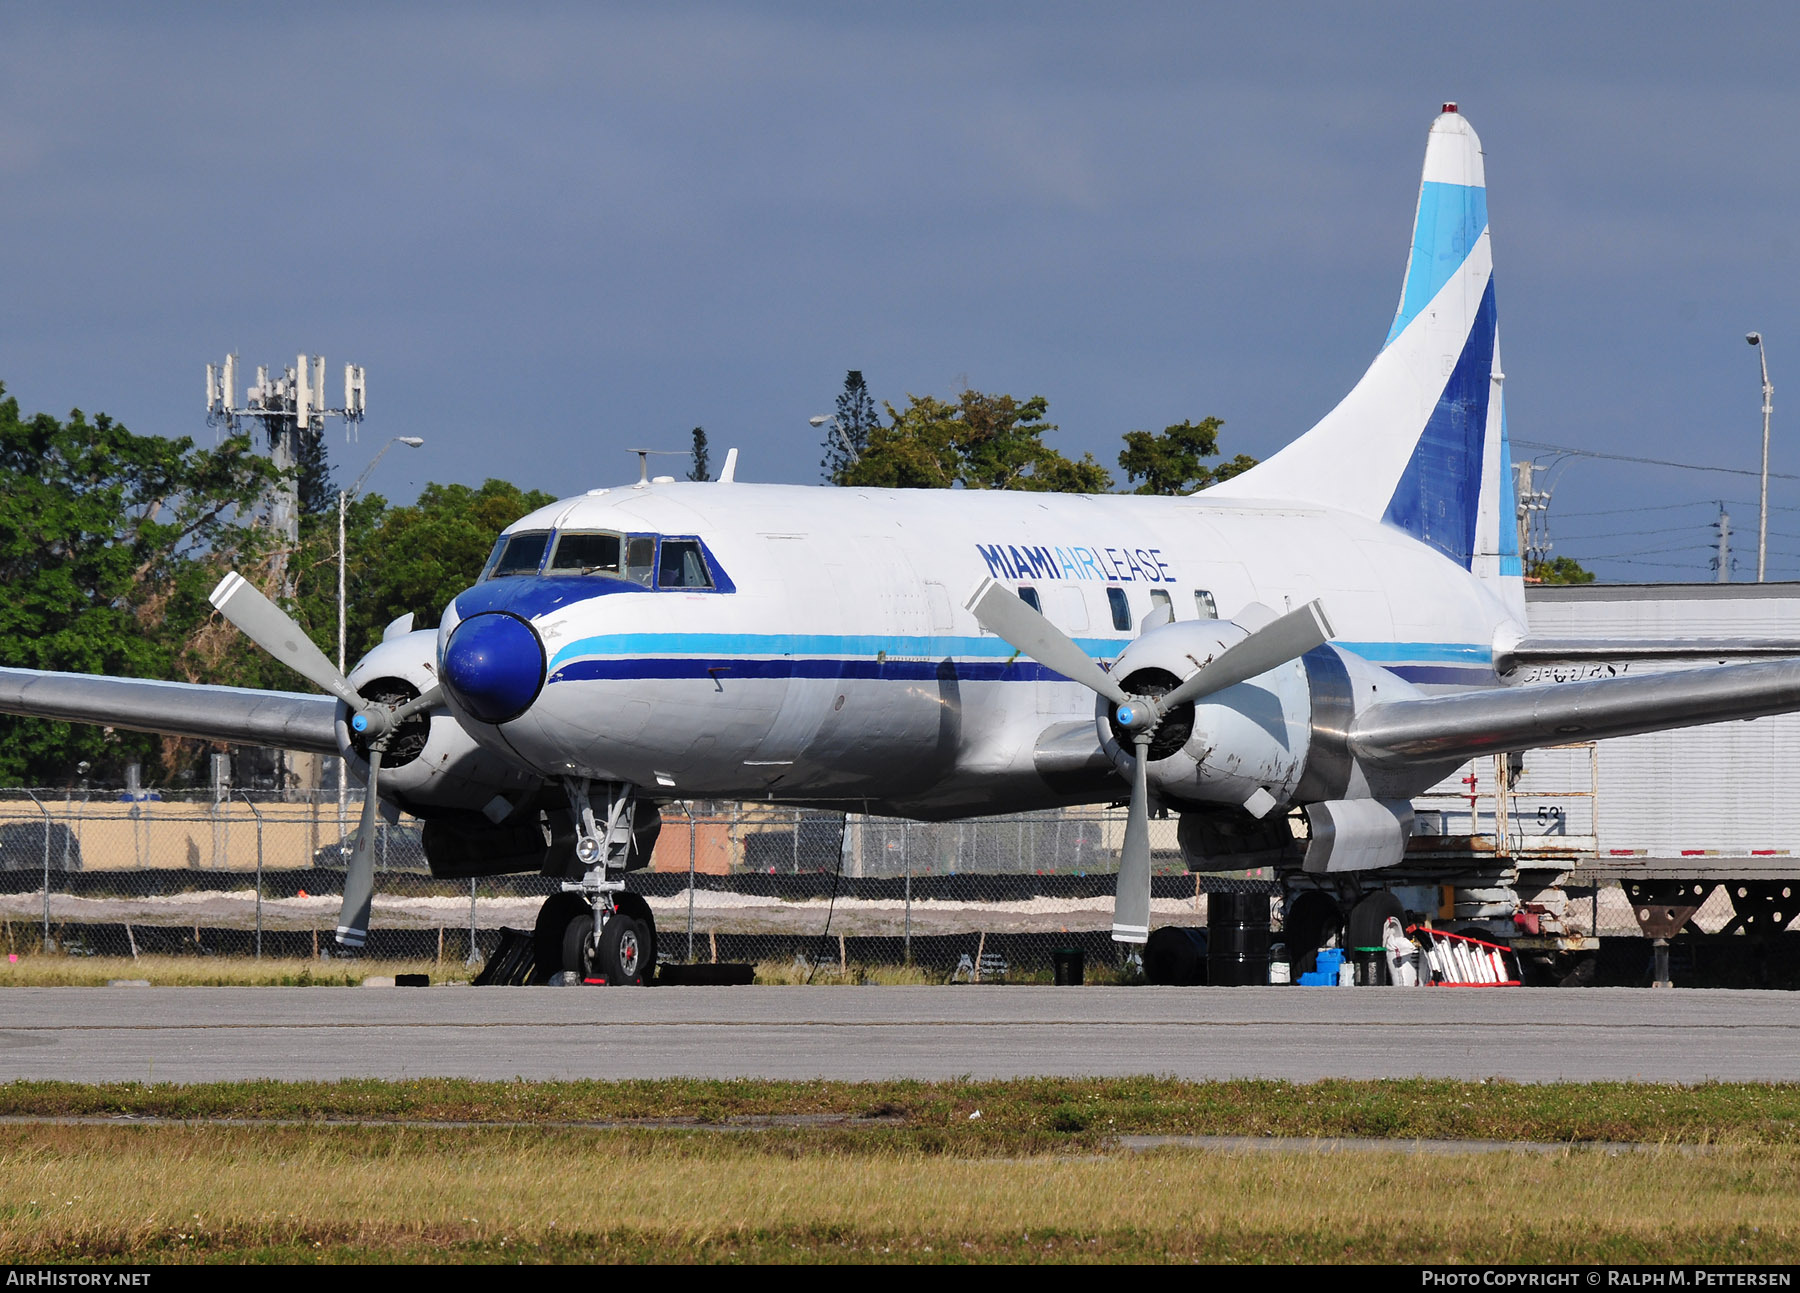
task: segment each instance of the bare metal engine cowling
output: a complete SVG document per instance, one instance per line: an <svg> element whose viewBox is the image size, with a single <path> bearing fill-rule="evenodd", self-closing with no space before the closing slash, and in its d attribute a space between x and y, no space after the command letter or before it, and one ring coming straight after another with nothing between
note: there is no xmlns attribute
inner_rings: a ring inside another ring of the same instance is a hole
<svg viewBox="0 0 1800 1293"><path fill-rule="evenodd" d="M498 796L514 797L539 785L537 778L475 743L451 714L441 708L414 716L403 723L382 760L380 783L382 796L417 816L428 818L447 812L478 812ZM371 650L348 676L352 685L368 699L395 702L412 699L435 684L436 632L423 630L394 635ZM365 750L348 728L346 707L339 703L337 723L338 745L355 780L365 782L368 769Z"/></svg>
<svg viewBox="0 0 1800 1293"><path fill-rule="evenodd" d="M1259 789L1281 806L1343 800L1408 798L1443 775L1440 769L1407 769L1401 774L1372 772L1356 762L1345 739L1356 713L1379 702L1416 697L1417 689L1396 675L1338 647L1326 645L1256 677L1176 708L1159 725L1149 748L1148 782L1156 797L1175 809L1236 808L1259 799ZM1126 692L1161 695L1249 634L1230 621L1180 621L1149 630L1126 648L1111 670ZM1131 777L1135 752L1110 703L1100 700L1096 712L1096 730L1105 753L1123 778Z"/></svg>

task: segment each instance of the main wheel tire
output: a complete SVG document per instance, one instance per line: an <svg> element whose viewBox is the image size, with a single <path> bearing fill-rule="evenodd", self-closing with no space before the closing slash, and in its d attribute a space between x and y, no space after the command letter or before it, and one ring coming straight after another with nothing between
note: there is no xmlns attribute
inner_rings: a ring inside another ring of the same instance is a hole
<svg viewBox="0 0 1800 1293"><path fill-rule="evenodd" d="M648 980L653 967L646 957L649 950L647 933L636 920L622 911L617 911L605 922L600 937L595 967L610 985L643 986Z"/></svg>
<svg viewBox="0 0 1800 1293"><path fill-rule="evenodd" d="M1344 923L1342 912L1333 896L1320 890L1305 890L1295 895L1286 912L1282 938L1287 950L1292 977L1297 980L1299 975L1316 969L1316 953L1333 936L1341 933Z"/></svg>
<svg viewBox="0 0 1800 1293"><path fill-rule="evenodd" d="M558 972L565 969L581 969L579 965L565 959L566 935L572 921L585 916L591 922L591 907L581 894L562 892L549 896L540 908L533 933L535 964L530 981L537 984L545 984Z"/></svg>
<svg viewBox="0 0 1800 1293"><path fill-rule="evenodd" d="M647 947L647 957L644 984L653 984L658 962L658 936L654 916L646 900L639 893L621 892L615 895L615 904L619 912L630 917L638 923L644 934Z"/></svg>
<svg viewBox="0 0 1800 1293"><path fill-rule="evenodd" d="M1381 948L1383 939L1383 930L1387 920L1391 918L1399 919L1404 926L1405 916L1404 908L1398 898L1387 890L1378 890L1365 896L1351 908L1346 920L1344 941L1350 949Z"/></svg>

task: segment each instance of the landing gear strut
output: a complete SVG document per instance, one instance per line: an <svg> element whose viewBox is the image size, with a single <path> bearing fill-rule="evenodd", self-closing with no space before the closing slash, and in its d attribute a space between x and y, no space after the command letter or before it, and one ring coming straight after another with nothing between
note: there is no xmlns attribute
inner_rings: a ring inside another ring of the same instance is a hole
<svg viewBox="0 0 1800 1293"><path fill-rule="evenodd" d="M631 784L610 782L590 783L586 778L569 777L563 779L577 831L576 856L586 869L580 880L564 882L562 892L551 896L541 908L534 937L540 982L559 970L574 972L584 980L600 979L610 985L645 985L653 981L656 962L656 929L650 908L641 896L626 891L622 877L632 859L636 805ZM605 793L604 822L595 816L590 787Z"/></svg>

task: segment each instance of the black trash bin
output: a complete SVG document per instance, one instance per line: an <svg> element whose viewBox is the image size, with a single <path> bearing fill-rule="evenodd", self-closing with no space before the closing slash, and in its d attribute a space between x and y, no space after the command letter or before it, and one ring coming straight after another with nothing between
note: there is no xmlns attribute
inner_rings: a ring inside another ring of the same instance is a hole
<svg viewBox="0 0 1800 1293"><path fill-rule="evenodd" d="M1084 950L1078 947L1054 949L1051 954L1053 965L1054 983L1059 986L1078 986L1084 983Z"/></svg>
<svg viewBox="0 0 1800 1293"><path fill-rule="evenodd" d="M1213 986L1248 986L1268 983L1269 899L1265 894L1209 893L1208 898L1208 979Z"/></svg>

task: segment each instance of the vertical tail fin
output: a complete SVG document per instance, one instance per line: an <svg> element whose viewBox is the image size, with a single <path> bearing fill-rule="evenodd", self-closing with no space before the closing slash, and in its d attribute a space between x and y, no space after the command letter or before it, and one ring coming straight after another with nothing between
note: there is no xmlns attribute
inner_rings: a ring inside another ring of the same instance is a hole
<svg viewBox="0 0 1800 1293"><path fill-rule="evenodd" d="M1208 491L1216 495L1314 502L1382 520L1425 542L1483 579L1523 619L1523 596L1509 448L1507 443L1483 157L1479 139L1454 104L1447 104L1430 129L1407 273L1386 343L1361 380L1336 408L1305 434L1260 465Z"/></svg>

